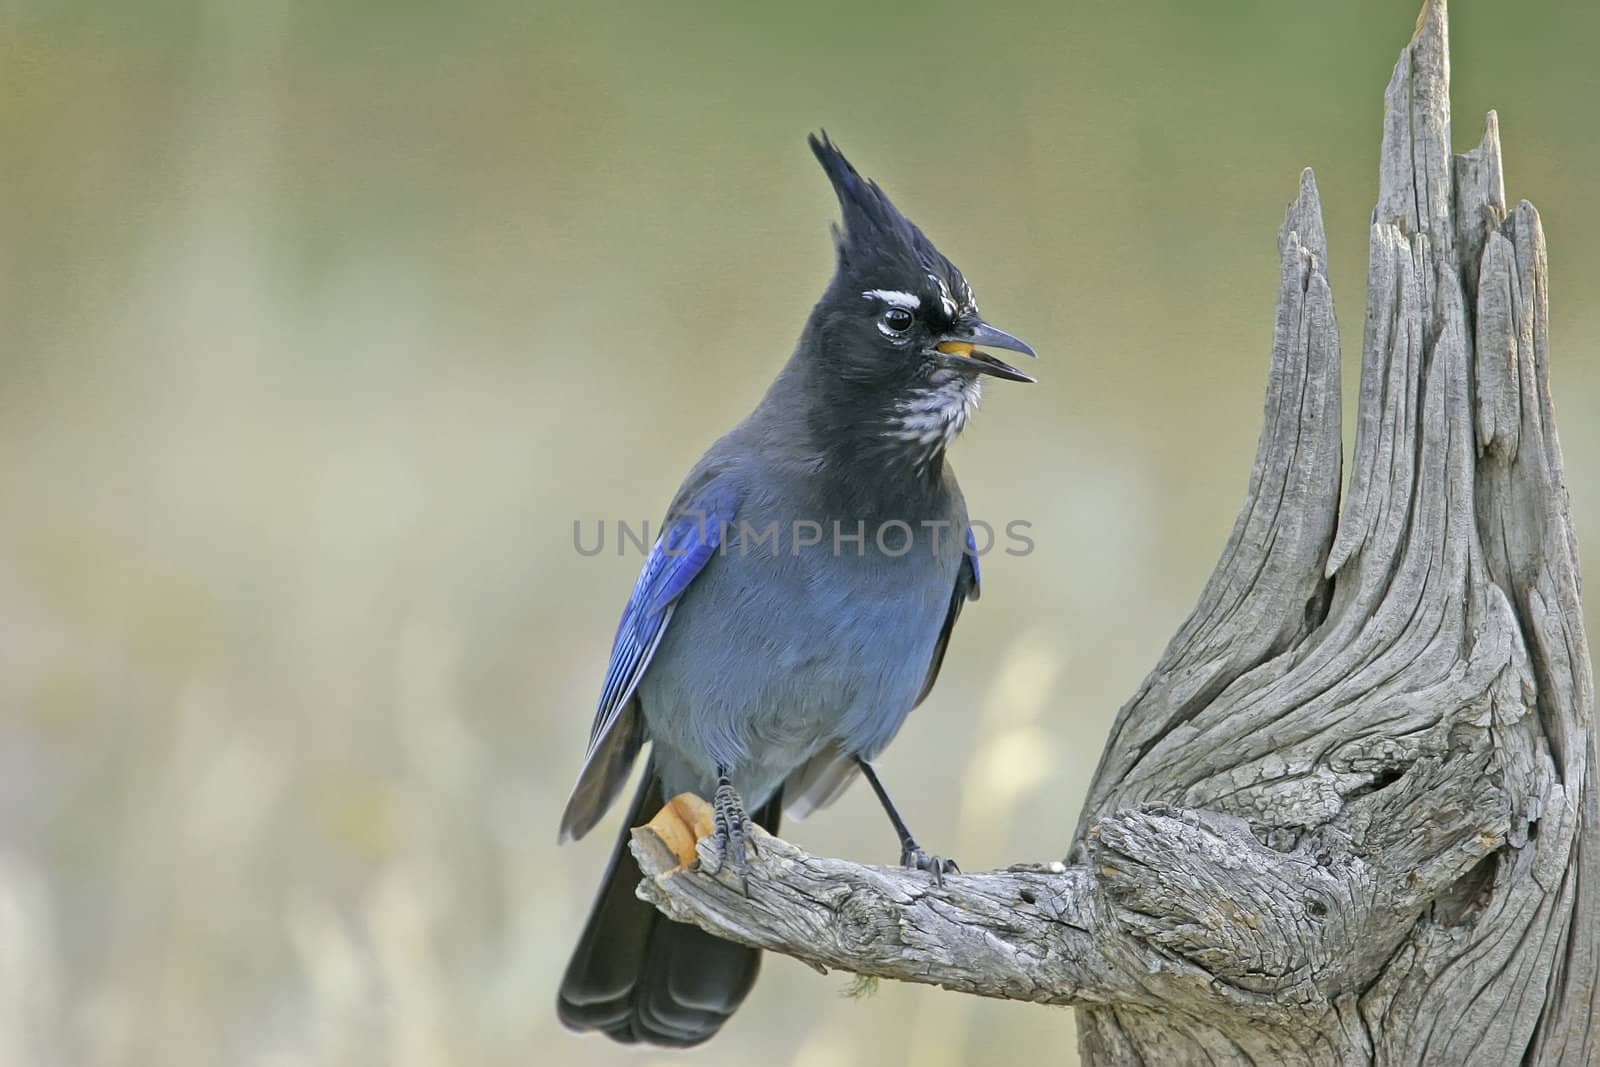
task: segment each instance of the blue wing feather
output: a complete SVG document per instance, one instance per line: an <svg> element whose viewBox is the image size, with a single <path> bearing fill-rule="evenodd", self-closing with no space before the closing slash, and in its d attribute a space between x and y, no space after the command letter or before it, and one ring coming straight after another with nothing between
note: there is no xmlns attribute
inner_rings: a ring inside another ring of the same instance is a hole
<svg viewBox="0 0 1600 1067"><path fill-rule="evenodd" d="M657 548L671 560L649 602L651 610L662 611L682 594L720 546L724 518L706 516L703 522L698 516L686 516L664 534Z"/></svg>
<svg viewBox="0 0 1600 1067"><path fill-rule="evenodd" d="M981 582L981 572L979 560L979 555L973 530L970 524L966 528L965 536L966 550L965 560L970 566L971 573L970 586L967 592L967 598L975 600L979 598Z"/></svg>
<svg viewBox="0 0 1600 1067"><path fill-rule="evenodd" d="M640 573L619 624L587 749L584 766L562 818L561 839L582 837L614 799L643 740L634 694L662 638L680 597L716 554L725 528L736 508L736 499L726 490L706 492L693 506L673 510Z"/></svg>
<svg viewBox="0 0 1600 1067"><path fill-rule="evenodd" d="M685 516L668 525L657 540L643 568L620 621L591 736L590 752L629 698L666 627L677 600L714 555L721 541L723 517L707 515L703 523L695 516Z"/></svg>

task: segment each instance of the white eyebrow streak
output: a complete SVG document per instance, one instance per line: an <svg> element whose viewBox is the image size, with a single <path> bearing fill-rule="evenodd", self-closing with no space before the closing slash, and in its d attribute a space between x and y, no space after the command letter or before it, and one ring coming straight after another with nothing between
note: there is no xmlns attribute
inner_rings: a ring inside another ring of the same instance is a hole
<svg viewBox="0 0 1600 1067"><path fill-rule="evenodd" d="M877 289L862 292L863 298L880 300L889 305L909 310L915 310L920 308L921 301L917 295L902 291Z"/></svg>

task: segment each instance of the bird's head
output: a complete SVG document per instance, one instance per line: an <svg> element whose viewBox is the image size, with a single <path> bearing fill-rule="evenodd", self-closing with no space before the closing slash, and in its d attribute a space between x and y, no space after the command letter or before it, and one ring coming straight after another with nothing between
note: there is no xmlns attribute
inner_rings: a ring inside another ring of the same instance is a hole
<svg viewBox="0 0 1600 1067"><path fill-rule="evenodd" d="M898 211L876 183L863 178L829 139L812 135L810 145L834 187L842 208L843 224L834 228L839 263L833 281L813 314L814 357L825 374L845 389L864 419L882 421L875 431L881 439L900 440L924 457L942 452L963 426L976 405L985 375L1028 383L1035 379L986 351L997 349L1036 355L1027 343L984 322L967 279L910 220Z"/></svg>

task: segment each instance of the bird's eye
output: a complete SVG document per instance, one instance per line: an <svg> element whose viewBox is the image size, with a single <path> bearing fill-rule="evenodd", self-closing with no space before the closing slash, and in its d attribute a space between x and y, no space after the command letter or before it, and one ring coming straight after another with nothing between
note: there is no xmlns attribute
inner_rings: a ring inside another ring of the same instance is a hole
<svg viewBox="0 0 1600 1067"><path fill-rule="evenodd" d="M909 329L913 322L913 315L908 311L901 308L890 308L883 315L882 322L888 329L896 333L902 333Z"/></svg>

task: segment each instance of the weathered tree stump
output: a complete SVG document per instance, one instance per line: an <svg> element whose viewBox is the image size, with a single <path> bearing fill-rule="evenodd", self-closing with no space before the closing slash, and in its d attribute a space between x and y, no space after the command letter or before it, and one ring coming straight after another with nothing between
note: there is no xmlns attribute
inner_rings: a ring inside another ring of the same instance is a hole
<svg viewBox="0 0 1600 1067"><path fill-rule="evenodd" d="M1600 831L1595 786L1592 677L1581 611L1578 564L1548 386L1547 263L1539 216L1528 202L1506 209L1495 115L1473 151L1451 155L1445 3L1429 0L1387 90L1379 200L1374 213L1355 458L1341 511L1340 353L1317 189L1308 170L1281 232L1281 283L1263 430L1245 504L1201 601L1115 724L1065 863L951 877L941 889L922 874L819 858L763 836L746 896L679 860L648 828L636 831L635 851L647 876L639 891L672 918L813 964L1010 999L1077 1005L1086 1064L1595 1064L1600 1057L1595 995L1600 963Z"/></svg>

